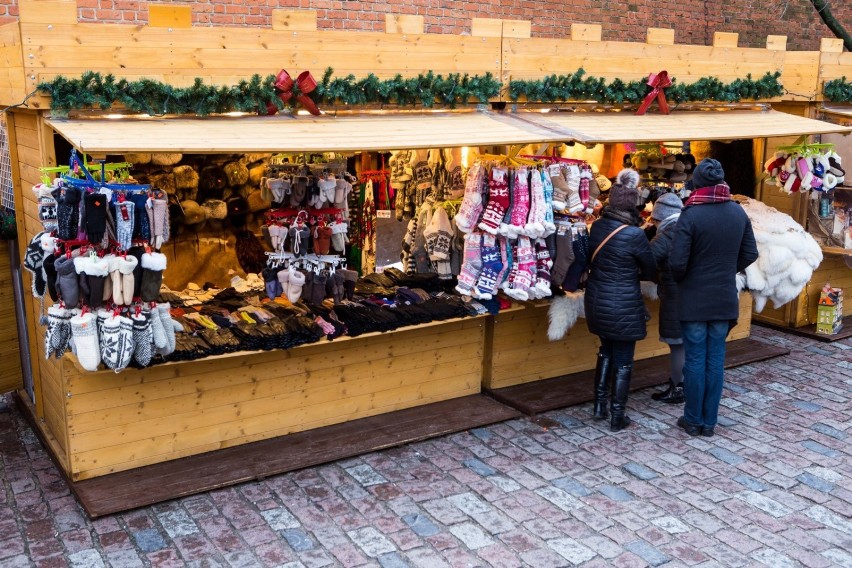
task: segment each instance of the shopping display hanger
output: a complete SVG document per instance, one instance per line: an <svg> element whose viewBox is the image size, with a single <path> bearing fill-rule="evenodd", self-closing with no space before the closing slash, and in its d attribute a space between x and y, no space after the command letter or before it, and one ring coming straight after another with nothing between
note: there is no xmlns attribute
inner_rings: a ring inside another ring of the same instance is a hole
<svg viewBox="0 0 852 568"><path fill-rule="evenodd" d="M778 146L776 150L789 153L795 153L807 157L833 151L836 145L832 143L808 143L807 141L808 135L802 135L791 145L786 145Z"/></svg>
<svg viewBox="0 0 852 568"><path fill-rule="evenodd" d="M522 157L518 155L523 146L518 145L510 147L508 154L506 155L480 154L479 159L486 161L491 161L511 167L534 166L539 165L539 162L534 160Z"/></svg>

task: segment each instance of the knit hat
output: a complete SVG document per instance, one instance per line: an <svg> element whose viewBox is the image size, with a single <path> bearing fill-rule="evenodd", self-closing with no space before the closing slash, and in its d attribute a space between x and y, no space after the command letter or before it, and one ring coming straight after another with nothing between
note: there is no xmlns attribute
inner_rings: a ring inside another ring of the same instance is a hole
<svg viewBox="0 0 852 568"><path fill-rule="evenodd" d="M682 208L682 200L674 193L665 193L657 199L652 210L651 217L656 220L661 221L671 216L680 212Z"/></svg>
<svg viewBox="0 0 852 568"><path fill-rule="evenodd" d="M724 182L725 174L721 164L717 160L710 158L705 158L697 165L693 174L693 186L697 189L705 187L710 187Z"/></svg>
<svg viewBox="0 0 852 568"><path fill-rule="evenodd" d="M609 194L608 205L614 209L629 210L635 210L638 204L638 190L639 174L634 170L626 167L619 172Z"/></svg>

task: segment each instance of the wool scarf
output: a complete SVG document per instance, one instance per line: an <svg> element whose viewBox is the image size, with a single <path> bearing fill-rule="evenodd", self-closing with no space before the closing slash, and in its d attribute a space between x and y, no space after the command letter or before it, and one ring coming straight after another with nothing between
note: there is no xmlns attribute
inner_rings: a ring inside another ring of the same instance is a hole
<svg viewBox="0 0 852 568"><path fill-rule="evenodd" d="M699 188L693 191L687 200L684 206L712 203L718 203L730 201L731 197L729 185L723 183L715 185Z"/></svg>

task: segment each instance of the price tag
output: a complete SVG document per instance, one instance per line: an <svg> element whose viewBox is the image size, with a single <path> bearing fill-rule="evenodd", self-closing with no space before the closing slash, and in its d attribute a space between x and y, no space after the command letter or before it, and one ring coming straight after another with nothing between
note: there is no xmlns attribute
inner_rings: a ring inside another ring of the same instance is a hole
<svg viewBox="0 0 852 568"><path fill-rule="evenodd" d="M390 210L377 210L377 218L381 218L388 219L392 218L392 211Z"/></svg>

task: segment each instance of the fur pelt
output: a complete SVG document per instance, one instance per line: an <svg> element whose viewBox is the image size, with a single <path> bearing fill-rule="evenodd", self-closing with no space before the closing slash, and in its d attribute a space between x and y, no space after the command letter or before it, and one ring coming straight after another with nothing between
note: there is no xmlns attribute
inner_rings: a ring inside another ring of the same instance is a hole
<svg viewBox="0 0 852 568"><path fill-rule="evenodd" d="M644 297L653 300L659 300L658 287L656 283L649 281L640 281L641 292Z"/></svg>
<svg viewBox="0 0 852 568"><path fill-rule="evenodd" d="M584 317L584 295L582 291L574 293L569 293L561 296L557 295L552 299L548 312L548 339L551 341L557 341L563 339L570 328L574 326L578 318Z"/></svg>
<svg viewBox="0 0 852 568"><path fill-rule="evenodd" d="M737 278L738 289L748 289L753 294L755 311L760 312L770 299L775 309L796 298L807 283L823 258L820 246L809 233L789 216L757 200L740 198L740 202L751 221L759 254L758 260L747 268L744 275Z"/></svg>

